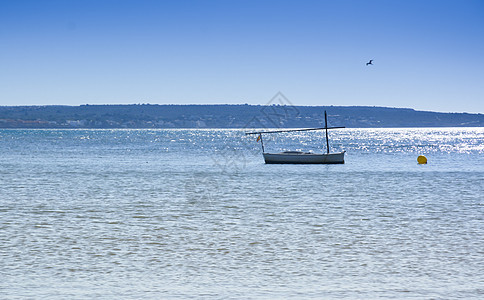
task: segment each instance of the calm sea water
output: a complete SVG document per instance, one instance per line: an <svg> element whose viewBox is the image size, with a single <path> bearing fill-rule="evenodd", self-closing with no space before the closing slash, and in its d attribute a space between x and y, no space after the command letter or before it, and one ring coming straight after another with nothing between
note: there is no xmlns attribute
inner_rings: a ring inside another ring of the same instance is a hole
<svg viewBox="0 0 484 300"><path fill-rule="evenodd" d="M444 129L344 129L329 132L333 151L346 150L346 165L265 165L255 136L245 136L243 130L0 130L0 299L140 299L235 298L278 299L282 298L351 299L394 298L400 299L484 298L484 128L448 128ZM265 136L266 151L297 150L324 151L324 138L319 131ZM423 154L428 158L428 165L417 165L417 156Z"/></svg>

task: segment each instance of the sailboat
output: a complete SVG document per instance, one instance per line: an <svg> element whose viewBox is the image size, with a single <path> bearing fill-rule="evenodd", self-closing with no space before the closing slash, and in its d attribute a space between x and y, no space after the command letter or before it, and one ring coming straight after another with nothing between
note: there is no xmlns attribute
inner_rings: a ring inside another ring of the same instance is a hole
<svg viewBox="0 0 484 300"><path fill-rule="evenodd" d="M340 152L330 153L328 134L328 129L333 129L346 128L344 127L327 127L327 114L325 110L325 127L317 128L296 129L288 130L266 131L249 132L245 135L250 135L255 134L259 135L257 141L261 140L262 149L262 153L266 164L344 164L344 157L345 151ZM262 136L263 134L289 132L304 131L311 131L314 130L326 130L326 145L327 153L317 153L297 151L286 151L278 153L266 153L264 147Z"/></svg>

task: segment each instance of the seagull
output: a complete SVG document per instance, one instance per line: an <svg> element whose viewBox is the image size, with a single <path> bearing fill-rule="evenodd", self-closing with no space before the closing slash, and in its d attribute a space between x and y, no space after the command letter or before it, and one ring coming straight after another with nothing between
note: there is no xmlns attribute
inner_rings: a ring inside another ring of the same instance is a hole
<svg viewBox="0 0 484 300"><path fill-rule="evenodd" d="M370 60L367 64L366 62L367 67L369 65L373 65L372 62L374 60Z"/></svg>

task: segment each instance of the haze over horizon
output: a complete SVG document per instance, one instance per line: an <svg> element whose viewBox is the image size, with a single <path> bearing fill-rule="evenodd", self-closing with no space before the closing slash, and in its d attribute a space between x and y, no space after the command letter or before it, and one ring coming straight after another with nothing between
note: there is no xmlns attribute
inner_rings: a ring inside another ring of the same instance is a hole
<svg viewBox="0 0 484 300"><path fill-rule="evenodd" d="M381 0L359 1L192 1L100 1L20 0L0 2L0 105L58 105L151 103L156 104L267 104L279 90L295 105L320 106L373 106L409 108L426 111L484 113L484 1L473 0L457 1L385 1ZM373 65L365 65L372 58Z"/></svg>

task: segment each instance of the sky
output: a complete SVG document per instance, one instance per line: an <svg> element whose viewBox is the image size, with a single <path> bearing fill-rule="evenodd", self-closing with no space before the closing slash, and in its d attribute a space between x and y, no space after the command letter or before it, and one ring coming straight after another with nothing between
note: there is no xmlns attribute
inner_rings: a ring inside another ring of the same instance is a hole
<svg viewBox="0 0 484 300"><path fill-rule="evenodd" d="M93 104L267 104L279 91L294 105L381 106L445 112L484 113L484 0L318 0L287 1L283 0L201 0L197 1L181 0L172 1L128 0L0 0L0 105L70 105ZM373 65L365 65L372 58Z"/></svg>

